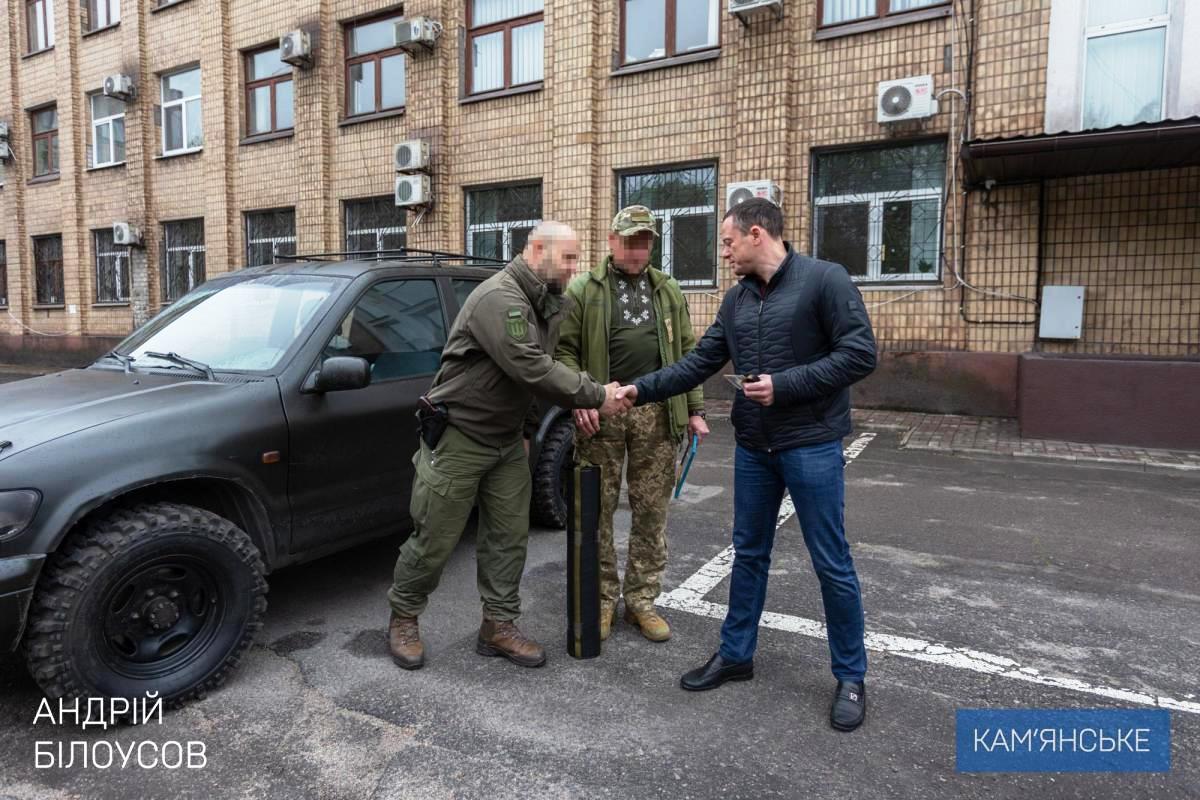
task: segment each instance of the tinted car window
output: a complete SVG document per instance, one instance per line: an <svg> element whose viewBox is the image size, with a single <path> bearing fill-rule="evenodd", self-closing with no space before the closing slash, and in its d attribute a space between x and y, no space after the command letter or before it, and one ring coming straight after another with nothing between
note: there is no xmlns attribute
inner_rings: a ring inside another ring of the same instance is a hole
<svg viewBox="0 0 1200 800"><path fill-rule="evenodd" d="M456 278L452 278L452 288L460 308L464 305L468 296L480 285L482 281L474 279Z"/></svg>
<svg viewBox="0 0 1200 800"><path fill-rule="evenodd" d="M446 339L446 325L436 285L432 279L385 281L370 287L345 318L322 352L325 358L336 356L354 356L366 359L372 367L372 382L434 373L437 369Z"/></svg>

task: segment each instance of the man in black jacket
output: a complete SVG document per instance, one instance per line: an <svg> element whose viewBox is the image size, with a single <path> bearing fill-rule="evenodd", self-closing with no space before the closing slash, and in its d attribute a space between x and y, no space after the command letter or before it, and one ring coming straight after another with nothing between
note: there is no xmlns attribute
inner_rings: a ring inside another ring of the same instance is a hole
<svg viewBox="0 0 1200 800"><path fill-rule="evenodd" d="M701 384L731 359L736 374L748 376L733 405L732 420L736 431L734 549L729 608L722 630L720 650L704 665L681 676L681 687L693 691L716 688L728 680L750 680L778 513L785 491L789 491L821 587L833 672L837 681L830 722L838 730L855 730L865 717L866 660L861 592L844 531L844 462L840 440L851 432L849 386L869 374L876 365L876 347L871 325L860 294L843 266L798 255L782 237L783 220L779 208L764 199L751 199L729 209L721 226L722 255L741 280L726 293L716 319L694 350L676 364L642 377L617 393L640 404L665 399Z"/></svg>

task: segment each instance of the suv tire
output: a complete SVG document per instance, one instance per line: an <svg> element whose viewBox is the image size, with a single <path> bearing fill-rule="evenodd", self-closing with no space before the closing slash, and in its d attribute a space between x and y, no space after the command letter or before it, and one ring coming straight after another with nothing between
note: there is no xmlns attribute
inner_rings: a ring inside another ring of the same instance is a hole
<svg viewBox="0 0 1200 800"><path fill-rule="evenodd" d="M557 529L565 528L567 520L566 493L566 481L573 464L575 426L572 418L568 413L555 422L546 433L533 474L532 499L533 522L540 526Z"/></svg>
<svg viewBox="0 0 1200 800"><path fill-rule="evenodd" d="M90 523L72 536L49 558L35 593L24 646L30 672L49 698L100 696L134 698L153 693L175 707L220 685L237 664L262 624L267 589L261 555L245 532L218 515L193 506L164 502L119 509Z"/></svg>

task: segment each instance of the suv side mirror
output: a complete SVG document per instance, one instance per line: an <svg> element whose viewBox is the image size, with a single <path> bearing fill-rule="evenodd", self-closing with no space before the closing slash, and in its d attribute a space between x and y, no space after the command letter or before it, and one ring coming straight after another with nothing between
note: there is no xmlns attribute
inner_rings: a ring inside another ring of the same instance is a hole
<svg viewBox="0 0 1200 800"><path fill-rule="evenodd" d="M319 367L310 374L302 389L304 393L321 393L362 389L368 386L371 380L371 366L365 359L358 357L338 356L325 359Z"/></svg>

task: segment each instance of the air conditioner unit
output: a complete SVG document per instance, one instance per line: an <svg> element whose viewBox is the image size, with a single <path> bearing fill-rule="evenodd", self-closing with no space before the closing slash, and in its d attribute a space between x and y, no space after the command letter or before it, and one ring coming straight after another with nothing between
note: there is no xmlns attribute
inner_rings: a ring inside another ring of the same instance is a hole
<svg viewBox="0 0 1200 800"><path fill-rule="evenodd" d="M107 76L104 80L103 87L103 94L112 97L122 100L131 100L135 95L136 91L133 79L129 76L121 74Z"/></svg>
<svg viewBox="0 0 1200 800"><path fill-rule="evenodd" d="M126 222L114 222L112 228L114 244L120 246L133 246L140 245L142 241L142 235L140 230L135 226Z"/></svg>
<svg viewBox="0 0 1200 800"><path fill-rule="evenodd" d="M311 64L312 58L312 49L310 35L302 30L292 30L279 38L279 57L284 62L296 66L307 66Z"/></svg>
<svg viewBox="0 0 1200 800"><path fill-rule="evenodd" d="M398 143L394 148L394 167L397 172L414 172L427 170L430 163L430 153L428 143L422 140L411 140Z"/></svg>
<svg viewBox="0 0 1200 800"><path fill-rule="evenodd" d="M931 75L924 75L897 80L880 82L877 88L877 123L887 123L915 119L928 118L937 112L938 106L933 90L933 79Z"/></svg>
<svg viewBox="0 0 1200 800"><path fill-rule="evenodd" d="M0 140L0 161L9 161L13 156L11 148L8 142L4 140Z"/></svg>
<svg viewBox="0 0 1200 800"><path fill-rule="evenodd" d="M0 141L7 141L9 138L9 128L7 123L0 121Z"/></svg>
<svg viewBox="0 0 1200 800"><path fill-rule="evenodd" d="M726 190L726 210L740 203L753 198L765 198L779 207L781 203L781 191L779 186L770 180L754 180L756 181L737 182L728 184Z"/></svg>
<svg viewBox="0 0 1200 800"><path fill-rule="evenodd" d="M729 14L736 16L744 25L748 25L745 19L742 15L748 12L766 8L774 10L777 19L782 19L782 0L728 0L727 10Z"/></svg>
<svg viewBox="0 0 1200 800"><path fill-rule="evenodd" d="M431 204L431 183L429 177L424 175L402 175L396 177L395 186L395 205L400 207L423 206Z"/></svg>
<svg viewBox="0 0 1200 800"><path fill-rule="evenodd" d="M440 25L434 21L422 16L398 19L394 24L394 40L395 46L411 53L419 49L431 50L440 30Z"/></svg>

